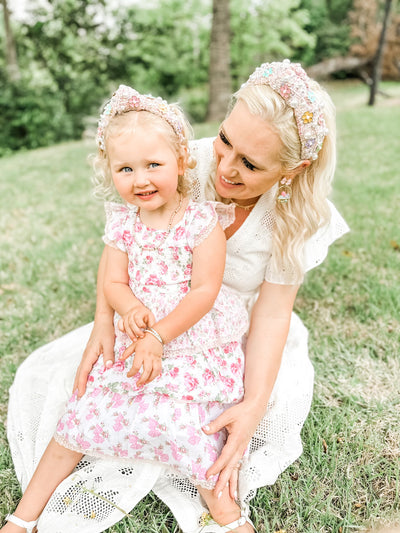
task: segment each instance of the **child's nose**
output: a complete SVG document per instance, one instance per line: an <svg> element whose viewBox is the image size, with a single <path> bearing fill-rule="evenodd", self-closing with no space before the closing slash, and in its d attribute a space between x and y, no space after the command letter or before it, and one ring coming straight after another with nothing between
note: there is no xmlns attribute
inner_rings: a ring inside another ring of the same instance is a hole
<svg viewBox="0 0 400 533"><path fill-rule="evenodd" d="M135 174L135 181L134 179L135 186L140 187L144 187L150 183L150 181L148 178L148 177L144 171L138 170Z"/></svg>

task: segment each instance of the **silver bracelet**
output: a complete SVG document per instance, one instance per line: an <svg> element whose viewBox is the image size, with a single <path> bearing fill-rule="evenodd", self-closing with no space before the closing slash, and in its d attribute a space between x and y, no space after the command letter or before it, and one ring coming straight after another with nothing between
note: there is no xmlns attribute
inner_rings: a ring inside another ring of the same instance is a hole
<svg viewBox="0 0 400 533"><path fill-rule="evenodd" d="M162 345L164 345L164 342L160 334L154 329L149 327L150 328L146 328L144 331L149 333L153 335L161 344Z"/></svg>

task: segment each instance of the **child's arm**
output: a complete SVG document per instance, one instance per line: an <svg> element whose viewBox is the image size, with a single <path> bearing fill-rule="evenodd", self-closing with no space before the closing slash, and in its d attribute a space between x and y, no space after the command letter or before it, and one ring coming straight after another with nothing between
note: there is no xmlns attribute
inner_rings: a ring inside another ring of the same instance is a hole
<svg viewBox="0 0 400 533"><path fill-rule="evenodd" d="M191 289L172 312L155 324L153 328L161 337L164 343L168 342L182 334L202 318L212 307L222 284L225 263L226 245L226 238L221 227L218 223L208 237L193 249L193 263L191 281ZM139 340L135 346L135 356L133 364L127 376L134 376L143 365L143 372L138 384L144 384L154 379L154 370L148 362L162 352L162 345L151 333L147 333L144 338ZM125 360L134 351L130 346L124 355Z"/></svg>
<svg viewBox="0 0 400 533"><path fill-rule="evenodd" d="M105 267L104 282L104 294L109 305L120 315L123 322L123 329L134 342L139 338L144 337L143 328L150 327L154 324L155 320L151 311L140 302L135 296L129 286L128 263L128 258L127 254L111 246L107 246L107 258Z"/></svg>

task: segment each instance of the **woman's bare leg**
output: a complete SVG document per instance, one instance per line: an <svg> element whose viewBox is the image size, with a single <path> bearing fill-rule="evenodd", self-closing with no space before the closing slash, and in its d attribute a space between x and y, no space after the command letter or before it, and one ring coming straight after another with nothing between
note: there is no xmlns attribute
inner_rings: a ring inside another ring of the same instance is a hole
<svg viewBox="0 0 400 533"><path fill-rule="evenodd" d="M67 449L52 439L45 451L22 498L13 514L19 518L29 522L37 519L40 515L51 496L57 487L72 471L81 459L83 454ZM3 533L22 533L25 529L9 522L0 530Z"/></svg>

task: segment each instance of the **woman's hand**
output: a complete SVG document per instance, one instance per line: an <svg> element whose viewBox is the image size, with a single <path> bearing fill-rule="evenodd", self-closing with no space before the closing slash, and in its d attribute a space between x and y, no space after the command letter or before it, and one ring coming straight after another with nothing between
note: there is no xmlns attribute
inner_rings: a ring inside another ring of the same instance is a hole
<svg viewBox="0 0 400 533"><path fill-rule="evenodd" d="M125 332L131 339L134 342L141 338L143 338L145 334L143 330L147 327L152 327L155 322L155 318L152 312L142 304L139 303L122 315L118 323L118 326L120 330Z"/></svg>
<svg viewBox="0 0 400 533"><path fill-rule="evenodd" d="M223 428L227 429L228 435L227 441L217 461L211 466L207 472L207 478L219 474L219 478L215 486L214 491L216 497L229 482L230 490L230 496L235 499L237 495L238 468L248 445L264 413L257 409L251 408L244 400L228 409L213 421L203 428L204 432L209 435L215 433Z"/></svg>
<svg viewBox="0 0 400 533"><path fill-rule="evenodd" d="M121 359L125 360L134 352L135 354L132 366L127 375L129 377L133 377L143 368L141 376L136 385L143 385L150 382L160 375L162 370L162 364L163 346L152 334L147 333L144 338L140 339L129 346L127 350L122 354Z"/></svg>
<svg viewBox="0 0 400 533"><path fill-rule="evenodd" d="M73 391L78 390L78 397L82 397L86 390L87 378L97 360L102 353L104 364L108 369L114 364L114 345L115 339L114 326L112 320L108 319L106 320L99 320L95 321L92 331L84 352L79 366L76 373L73 387Z"/></svg>

